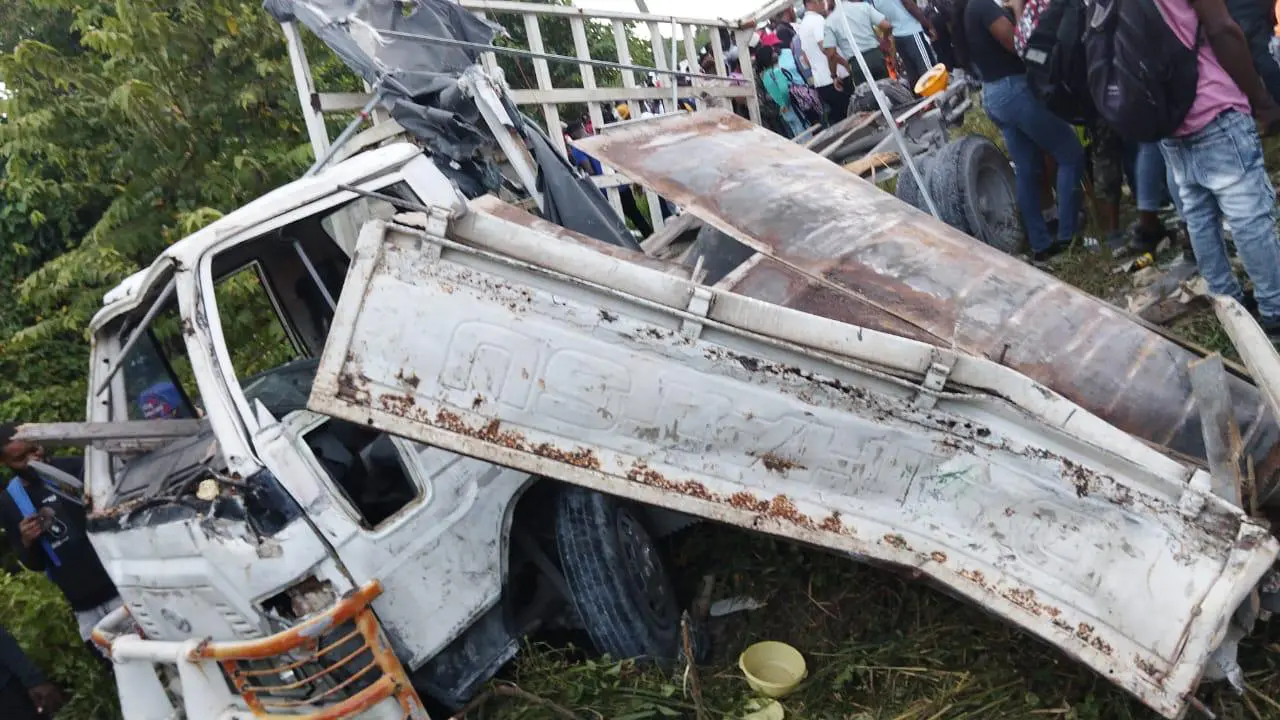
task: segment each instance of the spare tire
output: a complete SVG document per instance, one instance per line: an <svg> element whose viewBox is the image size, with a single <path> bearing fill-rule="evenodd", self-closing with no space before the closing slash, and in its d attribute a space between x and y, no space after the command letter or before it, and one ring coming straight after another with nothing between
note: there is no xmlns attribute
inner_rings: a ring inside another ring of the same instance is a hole
<svg viewBox="0 0 1280 720"><path fill-rule="evenodd" d="M969 224L963 201L964 189L957 184L963 175L958 173L959 156L964 143L965 137L951 142L939 149L934 155L927 182L931 197L942 221L961 232L976 237L976 233Z"/></svg>
<svg viewBox="0 0 1280 720"><path fill-rule="evenodd" d="M904 164L898 172L895 190L895 196L901 200L924 212L930 212L918 185L908 167ZM915 158L916 165L926 183L929 182L932 158L924 157Z"/></svg>
<svg viewBox="0 0 1280 720"><path fill-rule="evenodd" d="M901 107L915 102L916 98L911 89L902 83L891 79L883 79L876 82L884 94L891 110L895 110ZM867 83L862 83L855 89L850 102L850 112L878 111L878 105Z"/></svg>
<svg viewBox="0 0 1280 720"><path fill-rule="evenodd" d="M944 221L1002 252L1015 254L1023 248L1025 238L1016 201L1015 176L1008 159L989 139L978 135L968 135L951 142L941 150L932 164L929 183L933 198Z"/></svg>

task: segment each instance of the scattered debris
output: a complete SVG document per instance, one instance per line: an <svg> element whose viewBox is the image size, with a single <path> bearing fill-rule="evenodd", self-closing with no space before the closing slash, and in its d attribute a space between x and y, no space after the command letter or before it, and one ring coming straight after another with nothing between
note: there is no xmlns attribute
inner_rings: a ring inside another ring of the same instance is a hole
<svg viewBox="0 0 1280 720"><path fill-rule="evenodd" d="M689 613L685 610L682 614L680 626L682 646L685 661L684 682L688 693L693 701L697 720L705 720L708 716L703 701L701 684L696 665L696 657L691 636L691 621Z"/></svg>
<svg viewBox="0 0 1280 720"><path fill-rule="evenodd" d="M722 617L741 612L753 611L766 607L766 603L748 596L738 596L719 600L711 604L709 612L710 617Z"/></svg>

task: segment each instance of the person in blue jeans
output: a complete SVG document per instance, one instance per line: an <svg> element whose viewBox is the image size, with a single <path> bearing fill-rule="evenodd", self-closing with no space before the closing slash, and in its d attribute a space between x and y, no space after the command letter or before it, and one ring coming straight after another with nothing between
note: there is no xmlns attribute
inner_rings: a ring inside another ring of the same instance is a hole
<svg viewBox="0 0 1280 720"><path fill-rule="evenodd" d="M1013 45L1015 26L1012 11L989 0L956 2L957 24L963 31L956 34L954 44L957 55L982 81L984 110L1001 131L1016 171L1016 196L1032 252L1032 263L1041 265L1069 246L1076 232L1081 208L1081 183L1085 165L1085 153L1073 128L1038 102L1027 84L1024 66ZM1056 186L1059 218L1057 242L1051 235L1042 214L1040 193L1044 153L1051 155L1057 164Z"/></svg>
<svg viewBox="0 0 1280 720"><path fill-rule="evenodd" d="M1138 221L1130 247L1138 252L1153 252L1162 240L1171 237L1171 232L1164 224L1159 214L1163 206L1171 199L1180 216L1181 210L1178 196L1158 143L1140 143L1130 146L1129 171L1138 212Z"/></svg>
<svg viewBox="0 0 1280 720"><path fill-rule="evenodd" d="M1235 297L1255 313L1273 343L1280 343L1280 242L1276 230L1277 210L1275 192L1265 167L1258 125L1273 133L1280 122L1280 112L1253 66L1243 32L1230 18L1221 0L1202 0L1191 5L1182 0L1155 0L1166 22L1186 48L1197 48L1198 74L1195 99L1181 126L1159 144L1173 180L1199 269L1213 294ZM1228 260L1222 222L1229 223L1234 244L1255 289L1252 298L1245 293ZM1212 29L1204 33L1208 42L1201 42L1201 27Z"/></svg>

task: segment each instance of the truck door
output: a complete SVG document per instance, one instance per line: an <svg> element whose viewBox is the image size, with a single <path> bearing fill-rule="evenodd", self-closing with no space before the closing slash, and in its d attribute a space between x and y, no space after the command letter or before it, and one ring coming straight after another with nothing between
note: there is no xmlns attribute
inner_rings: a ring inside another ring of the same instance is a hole
<svg viewBox="0 0 1280 720"><path fill-rule="evenodd" d="M439 651L499 600L505 572L505 535L509 528L509 511L529 475L379 432L364 426L306 411L295 411L277 425L265 427L260 438L280 456L291 458L293 474L315 479L323 489L307 511L357 585L377 579L385 591L374 607L403 661L415 668Z"/></svg>
<svg viewBox="0 0 1280 720"><path fill-rule="evenodd" d="M424 662L499 600L504 573L503 539L509 507L529 476L433 447L398 438L357 423L333 419L305 410L321 347L328 333L354 241L341 230L371 219L390 216L396 208L385 200L340 192L282 217L281 221L255 229L253 238L233 243L204 261L201 296L212 299L209 314L224 378L243 407L243 419L254 438L255 449L295 494L357 585L376 578L385 591L373 605L399 655L412 668ZM413 201L411 189L394 178L366 186L372 191Z"/></svg>

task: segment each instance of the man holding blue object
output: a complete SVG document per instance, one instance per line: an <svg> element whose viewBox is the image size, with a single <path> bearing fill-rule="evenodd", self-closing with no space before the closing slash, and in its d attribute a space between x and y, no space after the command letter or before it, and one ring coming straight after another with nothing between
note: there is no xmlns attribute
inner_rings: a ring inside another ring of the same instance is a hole
<svg viewBox="0 0 1280 720"><path fill-rule="evenodd" d="M42 450L38 446L15 438L16 426L0 424L0 465L14 472L16 476L5 482L5 492L0 492L0 524L21 563L30 570L45 573L63 593L75 614L82 639L88 643L94 625L122 604L117 589L103 567L86 533L86 514L83 504L38 473L31 462L41 460ZM79 461L54 461L59 468L79 475Z"/></svg>

